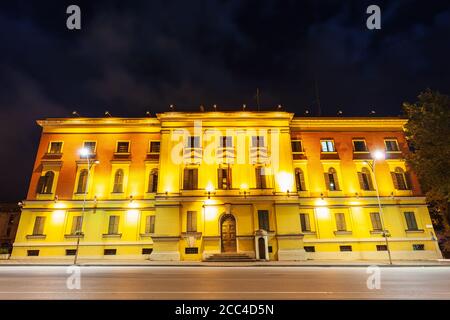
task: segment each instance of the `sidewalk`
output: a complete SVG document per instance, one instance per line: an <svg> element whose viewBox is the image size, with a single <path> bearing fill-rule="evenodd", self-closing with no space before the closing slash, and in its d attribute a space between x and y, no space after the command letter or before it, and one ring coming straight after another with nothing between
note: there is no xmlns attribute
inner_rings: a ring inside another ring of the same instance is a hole
<svg viewBox="0 0 450 320"><path fill-rule="evenodd" d="M364 267L374 265L382 267L389 267L388 261L364 260L345 261L335 260L318 260L296 261L271 261L267 262L263 261L251 262L210 262L188 261L161 261L139 260L85 259L79 259L78 265L83 266L108 266L149 267L156 266L179 267ZM73 259L15 259L13 260L0 260L0 267L11 266L66 266L73 265ZM450 259L441 259L437 260L401 260L393 261L392 267L428 267L445 266L450 267Z"/></svg>

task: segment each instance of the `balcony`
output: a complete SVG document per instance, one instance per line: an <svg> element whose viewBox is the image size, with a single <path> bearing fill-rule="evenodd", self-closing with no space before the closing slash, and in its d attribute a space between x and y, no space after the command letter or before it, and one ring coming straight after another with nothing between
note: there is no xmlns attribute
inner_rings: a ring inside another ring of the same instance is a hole
<svg viewBox="0 0 450 320"><path fill-rule="evenodd" d="M230 164L234 163L235 159L235 152L234 147L221 147L216 149L216 159L217 163L222 164Z"/></svg>
<svg viewBox="0 0 450 320"><path fill-rule="evenodd" d="M269 162L269 154L266 146L259 146L257 147L251 147L250 150L250 163L253 164L268 164Z"/></svg>
<svg viewBox="0 0 450 320"><path fill-rule="evenodd" d="M189 148L184 148L183 153L183 160L185 164L200 164L202 159L202 148L198 147L191 147Z"/></svg>

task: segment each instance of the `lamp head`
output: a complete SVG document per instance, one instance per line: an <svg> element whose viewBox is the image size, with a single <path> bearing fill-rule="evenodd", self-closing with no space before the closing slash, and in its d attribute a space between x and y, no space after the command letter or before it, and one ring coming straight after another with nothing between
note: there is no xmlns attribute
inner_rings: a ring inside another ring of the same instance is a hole
<svg viewBox="0 0 450 320"><path fill-rule="evenodd" d="M90 152L91 151L87 148L81 148L79 152L81 156L85 157L89 156Z"/></svg>
<svg viewBox="0 0 450 320"><path fill-rule="evenodd" d="M373 154L373 158L376 160L384 160L385 158L385 154L384 152L380 150L376 150Z"/></svg>

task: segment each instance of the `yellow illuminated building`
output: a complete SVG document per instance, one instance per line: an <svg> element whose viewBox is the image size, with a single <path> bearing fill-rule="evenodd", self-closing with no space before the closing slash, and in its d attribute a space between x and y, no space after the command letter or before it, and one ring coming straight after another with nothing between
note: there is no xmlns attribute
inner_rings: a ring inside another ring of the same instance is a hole
<svg viewBox="0 0 450 320"><path fill-rule="evenodd" d="M397 118L328 118L298 117L286 112L170 112L144 118L79 118L49 119L37 121L43 130L27 198L24 202L19 226L11 258L72 258L78 251L78 258L175 260L268 259L272 260L341 259L388 259L388 247L393 259L435 259L441 257L427 207L416 178L406 165L404 158L408 150L403 131L405 120Z"/></svg>

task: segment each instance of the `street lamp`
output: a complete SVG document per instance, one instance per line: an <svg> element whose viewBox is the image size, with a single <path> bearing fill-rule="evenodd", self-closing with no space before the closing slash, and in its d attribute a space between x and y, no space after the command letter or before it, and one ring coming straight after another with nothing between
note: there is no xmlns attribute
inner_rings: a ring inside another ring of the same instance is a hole
<svg viewBox="0 0 450 320"><path fill-rule="evenodd" d="M81 225L79 225L79 228L82 229L82 225L84 220L84 217L86 201L87 193L89 185L89 180L90 170L92 166L92 165L100 163L98 162L100 161L96 160L92 163L90 163L90 157L91 153L89 148L82 148L79 152L80 156L87 159L87 165L88 170L86 180L86 185L84 189L83 199L82 212L82 216ZM76 250L74 260L74 265L78 264L77 263L79 248L80 240L82 232L82 230L78 230L78 226L77 225L76 236L77 234L77 239Z"/></svg>
<svg viewBox="0 0 450 320"><path fill-rule="evenodd" d="M384 224L382 209L377 182L375 171L375 167L376 161L384 160L385 158L385 154L384 152L380 150L376 150L372 155L373 160L370 162L366 161L365 163L369 166L373 173L374 179L374 183L376 191L380 215L380 221L382 226L383 232L383 237L384 235L387 250L389 259L389 264L392 265L392 261L391 254L389 246L388 237Z"/></svg>

